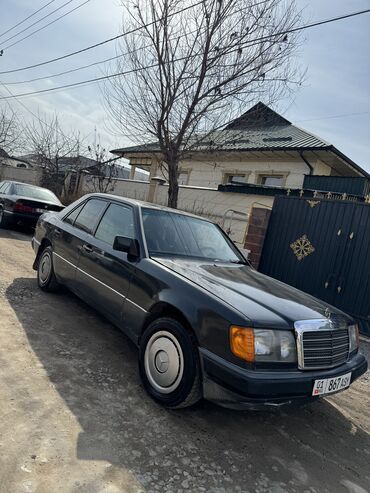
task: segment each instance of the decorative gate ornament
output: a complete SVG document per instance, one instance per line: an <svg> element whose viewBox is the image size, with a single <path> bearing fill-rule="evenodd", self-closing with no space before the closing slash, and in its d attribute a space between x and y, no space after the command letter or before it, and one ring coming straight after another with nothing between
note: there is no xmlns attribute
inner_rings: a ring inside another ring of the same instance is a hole
<svg viewBox="0 0 370 493"><path fill-rule="evenodd" d="M315 251L315 249L311 242L309 240L306 234L305 234L299 238L294 242L290 244L290 246L297 258L299 262L300 261L305 257L309 255Z"/></svg>
<svg viewBox="0 0 370 493"><path fill-rule="evenodd" d="M319 205L320 201L310 200L306 200L306 202L311 206L309 207L314 208L318 203Z"/></svg>

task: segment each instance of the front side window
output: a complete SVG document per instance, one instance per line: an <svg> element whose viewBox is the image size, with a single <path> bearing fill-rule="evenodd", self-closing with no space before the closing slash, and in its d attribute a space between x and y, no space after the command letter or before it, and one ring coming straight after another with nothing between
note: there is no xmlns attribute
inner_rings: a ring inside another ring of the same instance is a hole
<svg viewBox="0 0 370 493"><path fill-rule="evenodd" d="M96 238L112 246L116 236L122 236L130 238L135 238L134 216L132 208L111 203L100 222L95 234Z"/></svg>
<svg viewBox="0 0 370 493"><path fill-rule="evenodd" d="M76 221L75 219L74 225L78 228L89 233L92 233L96 227L99 221L101 215L107 205L107 201L96 199L89 199L86 203L78 215Z"/></svg>
<svg viewBox="0 0 370 493"><path fill-rule="evenodd" d="M231 243L227 239L216 225L210 222L192 217L160 210L150 209L142 209L144 231L148 249L151 255L166 255L197 257L211 259L215 261L239 262L243 260Z"/></svg>

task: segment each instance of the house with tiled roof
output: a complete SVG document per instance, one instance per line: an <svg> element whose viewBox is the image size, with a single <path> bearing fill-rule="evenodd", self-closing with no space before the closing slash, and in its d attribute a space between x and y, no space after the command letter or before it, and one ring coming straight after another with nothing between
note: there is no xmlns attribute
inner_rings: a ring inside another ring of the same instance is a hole
<svg viewBox="0 0 370 493"><path fill-rule="evenodd" d="M342 177L361 177L369 180L369 174L333 145L292 123L264 104L260 102L219 131L212 132L206 136L198 136L194 138L192 144L184 154L180 163L179 184L183 185L216 188L221 185L248 184L263 187L279 187L297 189L302 188L306 175ZM111 150L113 154L121 156L129 160L132 167L132 177L136 167L149 170L151 177L165 175L161 166L162 158L158 143L149 143L141 145Z"/></svg>

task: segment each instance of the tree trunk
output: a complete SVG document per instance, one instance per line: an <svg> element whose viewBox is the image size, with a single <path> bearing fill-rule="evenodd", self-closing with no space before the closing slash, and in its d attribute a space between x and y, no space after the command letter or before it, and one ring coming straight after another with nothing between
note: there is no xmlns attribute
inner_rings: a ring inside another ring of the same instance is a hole
<svg viewBox="0 0 370 493"><path fill-rule="evenodd" d="M177 209L178 201L178 194L179 190L178 179L178 161L174 161L170 162L167 161L168 169L169 182L168 195L168 206L172 208Z"/></svg>

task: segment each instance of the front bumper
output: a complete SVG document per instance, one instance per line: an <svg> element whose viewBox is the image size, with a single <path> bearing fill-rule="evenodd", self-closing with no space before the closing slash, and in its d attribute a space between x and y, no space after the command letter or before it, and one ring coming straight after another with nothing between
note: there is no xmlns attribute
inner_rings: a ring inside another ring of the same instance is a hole
<svg viewBox="0 0 370 493"><path fill-rule="evenodd" d="M200 348L200 354L203 372L203 392L206 399L216 402L220 405L236 409L257 409L269 407L276 407L296 401L307 401L319 399L312 396L314 381L323 378L332 378L352 371L351 384L367 370L367 362L363 354L357 354L346 363L335 368L324 370L307 371L295 370L287 371L269 370L246 370L217 356L204 348Z"/></svg>

